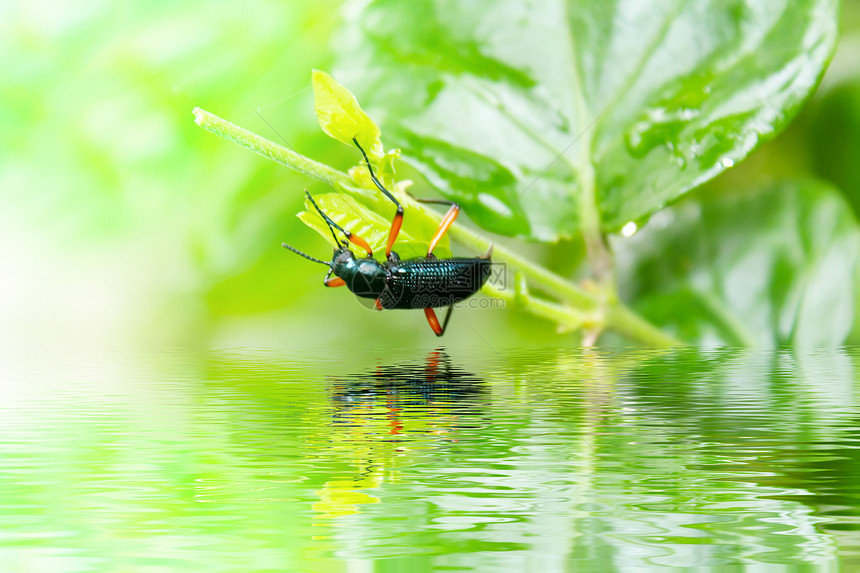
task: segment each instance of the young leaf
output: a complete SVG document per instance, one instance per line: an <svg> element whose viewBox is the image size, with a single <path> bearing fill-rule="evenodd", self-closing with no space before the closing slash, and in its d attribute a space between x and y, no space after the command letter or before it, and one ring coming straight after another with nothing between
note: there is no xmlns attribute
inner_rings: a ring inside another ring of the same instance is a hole
<svg viewBox="0 0 860 573"><path fill-rule="evenodd" d="M384 251L390 227L391 221L364 206L351 196L339 193L313 195L317 205L334 221L344 229L356 234L366 240L373 251L376 258L384 259ZM411 217L410 226L406 228L404 218L404 227L399 234L393 250L402 258L422 257L426 255L431 234L420 232L427 229L427 225L422 226L417 217ZM335 246L333 237L325 222L314 209L310 202L306 200L306 211L297 214L303 222L316 231L333 246ZM440 259L451 255L446 236L433 251ZM362 250L351 244L350 248L359 256L366 256ZM339 240L344 241L343 235L336 230ZM416 236L409 233L416 229L420 234Z"/></svg>
<svg viewBox="0 0 860 573"><path fill-rule="evenodd" d="M332 78L329 74L316 69L312 73L312 85L314 93L314 107L320 126L326 134L354 148L354 136L373 162L379 162L385 153L380 138L380 129L361 108L353 94L345 87Z"/></svg>
<svg viewBox="0 0 860 573"><path fill-rule="evenodd" d="M720 173L783 128L818 81L835 45L837 0L797 0L789 3L766 0L728 0L723 2L564 0L525 3L520 0L478 0L470 2L371 0L363 10L350 12L341 42L340 75L381 120L387 136L442 194L458 200L472 219L485 228L505 234L551 241L576 233L589 215L581 206L595 195L604 230L612 230L646 215Z"/></svg>
<svg viewBox="0 0 860 573"><path fill-rule="evenodd" d="M771 346L791 345L804 349L842 345L854 322L860 263L860 228L849 206L836 190L820 182L784 182L753 192L719 196L712 193L700 199L685 201L654 216L650 222L632 238L614 241L618 259L618 279L623 295L647 318L692 343Z"/></svg>

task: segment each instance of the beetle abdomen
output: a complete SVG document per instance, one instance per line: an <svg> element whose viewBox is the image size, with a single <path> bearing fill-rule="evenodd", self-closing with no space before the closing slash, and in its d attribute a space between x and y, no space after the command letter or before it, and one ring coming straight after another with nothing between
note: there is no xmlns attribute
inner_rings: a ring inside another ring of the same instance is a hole
<svg viewBox="0 0 860 573"><path fill-rule="evenodd" d="M386 286L379 300L384 309L432 308L449 306L476 293L488 279L491 273L492 263L488 258L462 258L444 259L422 258L394 262L389 265L389 275Z"/></svg>

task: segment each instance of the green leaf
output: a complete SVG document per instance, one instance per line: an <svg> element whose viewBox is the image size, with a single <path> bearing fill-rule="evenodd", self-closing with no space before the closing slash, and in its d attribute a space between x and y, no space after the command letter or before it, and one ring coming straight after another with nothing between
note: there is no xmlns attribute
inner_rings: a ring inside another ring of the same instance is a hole
<svg viewBox="0 0 860 573"><path fill-rule="evenodd" d="M849 206L836 190L820 182L784 182L752 192L721 195L713 193L700 199L685 201L654 216L640 232L628 239L618 239L613 246L618 256L618 280L621 292L648 319L688 341L702 344L755 345L759 346L792 345L800 348L831 347L842 344L854 324L860 262L860 228Z"/></svg>
<svg viewBox="0 0 860 573"><path fill-rule="evenodd" d="M763 141L782 129L817 83L832 52L836 36L837 0L799 0L779 3L768 0L730 0L706 2L675 0L626 1L586 0L478 0L471 2L372 0L363 10L350 12L341 42L340 74L381 122L387 136L441 193L460 202L470 217L486 229L510 235L551 241L577 233L590 216L588 206L596 199L603 229L612 230L647 215L738 162Z"/></svg>
<svg viewBox="0 0 860 573"><path fill-rule="evenodd" d="M376 258L383 258L385 246L391 224L391 219L386 219L363 205L350 195L338 193L328 193L313 196L319 207L334 221L343 228L365 239L371 247ZM403 226L394 245L394 250L402 259L426 256L429 241L437 225L433 220L422 216L421 210L409 210L404 218ZM303 222L316 231L333 246L335 245L332 235L324 220L316 212L310 202L306 200L306 210L297 215ZM433 252L440 258L450 257L451 253L447 237L443 237ZM364 256L363 252L354 245L349 246L358 256ZM343 236L339 234L338 239L343 241Z"/></svg>
<svg viewBox="0 0 860 573"><path fill-rule="evenodd" d="M373 162L379 162L385 153L380 138L380 129L359 105L354 95L345 87L332 78L329 74L319 70L312 70L312 85L314 93L314 107L321 128L328 135L354 148L354 136Z"/></svg>

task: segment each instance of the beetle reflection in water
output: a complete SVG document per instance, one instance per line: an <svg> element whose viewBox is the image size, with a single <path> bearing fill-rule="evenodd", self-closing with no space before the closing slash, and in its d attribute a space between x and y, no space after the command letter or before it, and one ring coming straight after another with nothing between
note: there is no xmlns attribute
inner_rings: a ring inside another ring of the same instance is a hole
<svg viewBox="0 0 860 573"><path fill-rule="evenodd" d="M397 482L398 467L411 463L412 452L456 444L458 430L474 428L489 399L485 382L473 374L455 365L443 350L433 350L422 365L380 365L364 373L332 378L330 386L332 409L330 423L326 429L330 437L327 449L348 456L356 471L353 475L329 480L322 489L316 492L321 499L312 506L318 514L316 519L330 519L359 512L359 505L380 502L379 498L362 490L380 487L384 482Z"/></svg>

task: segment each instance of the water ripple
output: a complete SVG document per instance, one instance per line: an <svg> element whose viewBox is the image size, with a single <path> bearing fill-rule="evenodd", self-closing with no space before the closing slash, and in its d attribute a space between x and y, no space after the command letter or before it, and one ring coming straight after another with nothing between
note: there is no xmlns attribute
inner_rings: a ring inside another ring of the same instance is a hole
<svg viewBox="0 0 860 573"><path fill-rule="evenodd" d="M541 561L549 568L634 569L661 565L692 568L762 564L837 564L847 569L860 565L860 422L854 349L804 355L733 350L625 351L491 351L484 349L437 350L409 358L410 350L370 352L356 357L333 351L307 359L279 351L235 349L223 352L158 354L10 370L2 383L4 409L0 424L0 515L4 521L0 560L27 571L148 569L153 570L326 570L334 559L391 559L417 569L523 570Z"/></svg>

